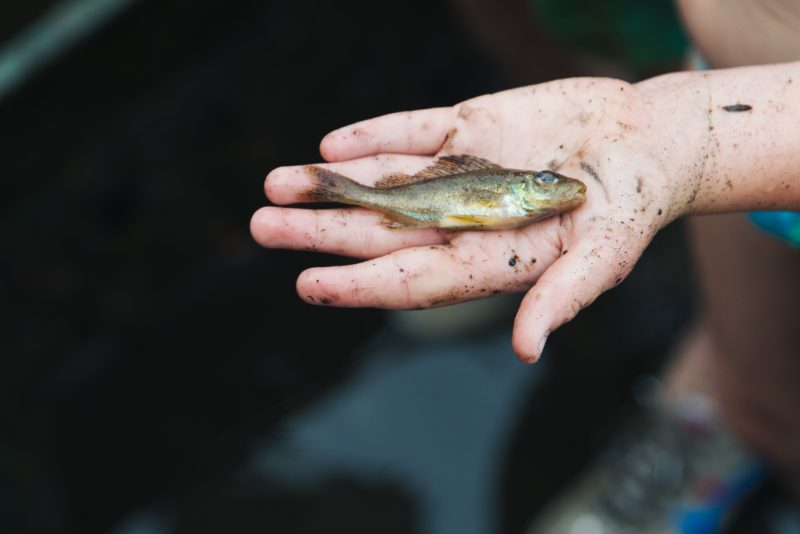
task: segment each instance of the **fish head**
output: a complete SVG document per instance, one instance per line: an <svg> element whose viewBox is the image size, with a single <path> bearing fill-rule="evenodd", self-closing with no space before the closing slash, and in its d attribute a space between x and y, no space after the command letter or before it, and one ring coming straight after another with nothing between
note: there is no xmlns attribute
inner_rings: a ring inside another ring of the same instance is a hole
<svg viewBox="0 0 800 534"><path fill-rule="evenodd" d="M517 197L522 208L534 214L550 214L561 213L572 209L583 203L585 199L586 186L583 182L549 171L541 171L539 172L525 172L522 181L518 183Z"/></svg>

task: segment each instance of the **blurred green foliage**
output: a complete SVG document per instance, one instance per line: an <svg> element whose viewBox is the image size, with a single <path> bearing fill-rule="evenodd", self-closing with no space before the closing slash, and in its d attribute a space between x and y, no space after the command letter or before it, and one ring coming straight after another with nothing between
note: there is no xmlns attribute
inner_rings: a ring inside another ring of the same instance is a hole
<svg viewBox="0 0 800 534"><path fill-rule="evenodd" d="M577 51L623 62L637 73L644 74L660 70L666 66L679 64L688 47L688 39L683 29L674 4L672 0L529 0L532 6L545 21L553 35Z"/></svg>

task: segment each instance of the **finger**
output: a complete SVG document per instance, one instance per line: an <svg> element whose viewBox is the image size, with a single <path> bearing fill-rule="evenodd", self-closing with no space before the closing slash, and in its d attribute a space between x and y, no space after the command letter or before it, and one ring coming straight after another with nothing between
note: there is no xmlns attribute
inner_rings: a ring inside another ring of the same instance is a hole
<svg viewBox="0 0 800 534"><path fill-rule="evenodd" d="M373 185L376 181L385 176L398 173L413 174L430 164L432 158L428 157L403 155L380 155L332 164L320 164L320 166L334 171L366 185ZM278 168L270 172L266 178L264 187L267 198L272 202L279 205L303 202L302 193L312 188L314 184L314 178L307 171L306 166L290 166Z"/></svg>
<svg viewBox="0 0 800 534"><path fill-rule="evenodd" d="M483 233L471 232L460 235L456 245L449 244L401 249L388 255L355 265L310 269L301 274L297 283L298 294L308 302L350 307L376 307L390 309L408 309L434 307L497 294L522 291L530 287L556 253L547 243L536 244L541 250L521 248L530 241L514 232Z"/></svg>
<svg viewBox="0 0 800 534"><path fill-rule="evenodd" d="M326 161L334 162L381 153L432 155L439 151L445 140L448 131L456 115L452 107L444 107L413 111L395 113L363 121L335 130L324 137L320 146L320 152Z"/></svg>
<svg viewBox="0 0 800 534"><path fill-rule="evenodd" d="M418 246L445 244L449 233L435 229L413 229L395 230L386 228L382 223L383 217L377 213L362 209L338 209L316 210L266 207L256 211L251 220L251 232L255 240L264 247L319 251L359 258L372 258L390 253L403 248Z"/></svg>
<svg viewBox="0 0 800 534"><path fill-rule="evenodd" d="M628 273L631 266L627 260L623 260L609 247L599 245L594 239L583 239L566 252L550 266L523 299L515 320L513 336L513 347L519 358L526 363L533 363L539 359L549 334L563 324L571 320L581 310L590 304L603 292L619 283Z"/></svg>

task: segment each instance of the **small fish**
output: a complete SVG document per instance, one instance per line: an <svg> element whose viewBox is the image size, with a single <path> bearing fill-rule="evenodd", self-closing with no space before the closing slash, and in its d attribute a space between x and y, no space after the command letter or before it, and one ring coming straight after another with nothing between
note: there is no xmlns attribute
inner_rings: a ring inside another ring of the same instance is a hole
<svg viewBox="0 0 800 534"><path fill-rule="evenodd" d="M458 230L487 230L516 228L575 208L585 201L585 185L580 181L549 171L541 172L507 169L481 158L467 155L439 157L434 164L413 175L392 175L379 180L374 187L364 186L340 174L315 166L308 166L307 171L315 177L315 186L304 194L305 200L351 204L379 211L386 217L386 226L393 228L416 227L434 227Z"/></svg>

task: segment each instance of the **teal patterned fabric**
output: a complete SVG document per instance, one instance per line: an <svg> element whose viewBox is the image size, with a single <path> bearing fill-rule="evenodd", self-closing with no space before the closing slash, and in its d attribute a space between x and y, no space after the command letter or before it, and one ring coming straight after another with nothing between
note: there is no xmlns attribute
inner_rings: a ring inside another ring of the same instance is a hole
<svg viewBox="0 0 800 534"><path fill-rule="evenodd" d="M785 240L795 246L800 247L800 213L794 212L762 211L764 212L750 212L750 219L759 227L769 233Z"/></svg>

